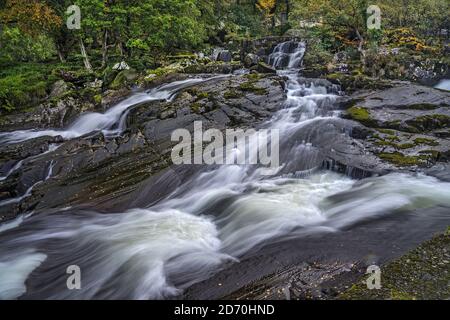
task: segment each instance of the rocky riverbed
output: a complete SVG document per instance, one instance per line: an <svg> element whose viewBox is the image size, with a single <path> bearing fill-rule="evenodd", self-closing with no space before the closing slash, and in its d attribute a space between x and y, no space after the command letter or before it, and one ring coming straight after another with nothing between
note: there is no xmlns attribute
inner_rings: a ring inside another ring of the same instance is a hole
<svg viewBox="0 0 450 320"><path fill-rule="evenodd" d="M292 113L289 124L302 122L284 142L283 148L290 151L282 156L285 166L279 177L301 178L314 172L334 171L347 183L361 179L361 187L329 198L329 208L347 208L345 201L367 188L366 183L381 184L380 190L388 189L391 180L369 180L394 174L392 180L409 185L402 174L422 177L423 189L442 185L443 196L423 196L430 204L401 208L410 214L396 235L386 236L402 223L397 216L373 221L368 225L367 219L351 221L321 226L339 229L343 232L316 236L309 231L293 240L284 239L240 256L241 264L224 264L216 275L197 283L175 279L187 289L182 298L301 298L334 298L363 273L371 251L376 252L377 262L384 263L399 256L446 227L450 222L449 205L444 196L450 180L448 162L450 155L450 92L403 81L383 81L382 85L346 93L344 84L337 77L309 78L295 75L296 90L292 89L293 75L275 71L262 60L269 62L269 51L248 44L247 50L259 51L260 57L244 55L243 59L248 69L239 69L236 64L215 64L214 72L226 70L228 74L194 73L173 73L141 82L138 75L121 76L123 86L101 90L96 82L85 85L96 93L85 100L68 93L72 85L63 81L56 84L49 101L26 113L1 117L3 134L0 138L0 226L30 215L37 221L36 232L52 214L77 216L72 210L94 211L105 214L155 206L184 186L197 172L196 166L174 166L169 158L173 143L169 137L175 129L186 128L192 132L194 121L202 121L204 129L259 128L286 106L286 101L292 98L314 102L314 111L302 107ZM101 117L127 101L134 101L120 115L116 124L90 131L76 131L77 119L94 115ZM210 205L218 210L235 200L229 198ZM422 222L423 227L415 238L408 233L407 226L417 229ZM361 192L363 199L375 202L376 198ZM204 71L205 67L190 67L189 71ZM244 192L253 192L254 186L248 185ZM14 237L9 227L4 237ZM29 283L40 283L36 274ZM130 86L129 81L139 82L140 87ZM298 153L298 144L308 152ZM257 186L264 192L269 192L267 186ZM422 213L430 213L430 221L424 218ZM306 122L301 116L312 112ZM285 50L297 50L298 43ZM420 191L414 200L420 202ZM394 209L386 207L386 213Z"/></svg>

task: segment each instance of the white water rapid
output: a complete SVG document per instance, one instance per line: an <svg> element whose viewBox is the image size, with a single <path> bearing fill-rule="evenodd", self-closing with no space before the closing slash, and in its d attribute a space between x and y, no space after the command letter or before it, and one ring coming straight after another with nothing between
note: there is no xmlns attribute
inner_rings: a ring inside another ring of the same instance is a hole
<svg viewBox="0 0 450 320"><path fill-rule="evenodd" d="M223 76L204 79L200 78L193 78L162 85L147 92L137 93L108 109L105 113L87 112L81 115L66 129L50 129L40 130L36 129L24 130L19 130L11 132L0 132L0 143L7 144L16 143L43 136L60 136L66 139L73 139L95 131L101 131L108 136L116 136L123 132L125 125L126 116L131 108L142 103L159 100L171 100L180 90L199 83L212 80L223 77Z"/></svg>
<svg viewBox="0 0 450 320"><path fill-rule="evenodd" d="M0 232L0 298L13 299L24 295L29 298L88 299L158 299L174 297L193 284L209 278L229 263L236 263L246 254L271 241L320 232L326 237L327 233L384 215L400 214L404 211L441 205L450 206L450 184L422 175L394 174L357 181L333 172L319 171L298 179L280 173L285 168L301 160L302 155L307 156L312 146L299 137L294 144L286 144L305 126L333 118L335 114L333 107L336 97L324 88L302 83L298 80L298 71L304 51L304 43L289 43L278 45L269 61L290 79L286 83L287 97L283 107L263 127L280 129L281 168L275 169L272 176L265 176L253 166L226 165L201 169L191 178L155 205L113 214L107 214L73 209L28 217ZM56 133L75 136L94 130L109 130L130 105L151 99L170 98L173 90L160 90L156 92L136 95L105 113L84 115L69 130ZM69 265L78 265L82 271L82 290L67 290L66 285L67 275L65 271ZM8 141L18 141L26 136L14 135ZM32 291L27 291L27 283L32 283ZM282 156L293 154L298 157Z"/></svg>

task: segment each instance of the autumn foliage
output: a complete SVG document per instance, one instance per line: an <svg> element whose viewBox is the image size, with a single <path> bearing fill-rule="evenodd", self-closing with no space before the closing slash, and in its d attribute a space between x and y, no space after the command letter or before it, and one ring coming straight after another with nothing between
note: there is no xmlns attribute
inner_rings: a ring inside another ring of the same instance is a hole
<svg viewBox="0 0 450 320"><path fill-rule="evenodd" d="M43 1L35 0L6 0L5 9L2 11L0 16L3 24L16 24L23 32L33 35L37 35L43 32L51 32L62 25L62 18L56 14L54 10Z"/></svg>

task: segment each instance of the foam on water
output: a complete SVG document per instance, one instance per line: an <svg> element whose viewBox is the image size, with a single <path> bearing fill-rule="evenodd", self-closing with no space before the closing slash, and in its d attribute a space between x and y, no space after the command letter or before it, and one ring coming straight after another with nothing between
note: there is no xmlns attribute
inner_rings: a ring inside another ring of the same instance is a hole
<svg viewBox="0 0 450 320"><path fill-rule="evenodd" d="M0 300L14 299L26 292L25 282L31 272L39 266L46 258L45 254L36 253L31 250L27 252L5 261L0 260ZM3 260L6 257L2 257Z"/></svg>
<svg viewBox="0 0 450 320"><path fill-rule="evenodd" d="M434 87L438 89L450 91L450 79L444 79L440 81L440 82Z"/></svg>
<svg viewBox="0 0 450 320"><path fill-rule="evenodd" d="M79 137L95 131L101 131L108 136L114 136L122 133L125 128L125 122L128 111L135 106L145 102L161 100L169 100L173 99L179 90L199 83L216 79L223 76L219 76L205 79L199 78L188 79L163 85L153 89L145 93L137 93L108 109L105 113L89 112L84 113L78 118L66 129L57 130L53 129L40 130L36 129L26 130L20 130L0 133L0 143L4 143L8 144L20 142L43 136L60 136L66 139L71 139Z"/></svg>

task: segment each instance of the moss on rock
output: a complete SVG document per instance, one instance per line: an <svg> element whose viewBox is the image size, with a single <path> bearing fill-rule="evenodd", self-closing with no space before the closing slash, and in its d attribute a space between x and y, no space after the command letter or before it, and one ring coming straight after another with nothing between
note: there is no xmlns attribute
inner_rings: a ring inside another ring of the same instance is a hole
<svg viewBox="0 0 450 320"><path fill-rule="evenodd" d="M442 114L428 114L411 119L406 121L406 124L411 128L410 131L419 132L448 128L450 125L450 116Z"/></svg>
<svg viewBox="0 0 450 320"><path fill-rule="evenodd" d="M366 283L366 276L359 282L341 294L338 298L348 300L383 300L405 300L428 299L450 299L449 275L450 255L450 226L444 233L435 237L398 259L381 268L381 289L368 290Z"/></svg>
<svg viewBox="0 0 450 320"><path fill-rule="evenodd" d="M239 89L242 91L246 92L250 92L256 95L266 95L268 94L268 90L264 88L259 87L255 85L254 81L250 81L240 84Z"/></svg>
<svg viewBox="0 0 450 320"><path fill-rule="evenodd" d="M420 145L437 146L440 144L435 140L427 138L416 138L414 141L414 142L416 145Z"/></svg>
<svg viewBox="0 0 450 320"><path fill-rule="evenodd" d="M363 124L369 127L375 127L377 126L377 122L372 117L371 119L370 111L366 108L358 106L353 106L347 110L347 112L350 118Z"/></svg>
<svg viewBox="0 0 450 320"><path fill-rule="evenodd" d="M422 159L421 161L420 157L414 156L407 156L400 152L395 152L391 153L382 153L378 154L379 157L384 160L401 167L414 166L422 164Z"/></svg>
<svg viewBox="0 0 450 320"><path fill-rule="evenodd" d="M222 96L226 99L238 99L244 96L244 94L243 93L238 91L234 89L231 89L227 91Z"/></svg>

